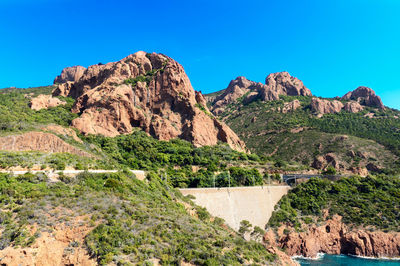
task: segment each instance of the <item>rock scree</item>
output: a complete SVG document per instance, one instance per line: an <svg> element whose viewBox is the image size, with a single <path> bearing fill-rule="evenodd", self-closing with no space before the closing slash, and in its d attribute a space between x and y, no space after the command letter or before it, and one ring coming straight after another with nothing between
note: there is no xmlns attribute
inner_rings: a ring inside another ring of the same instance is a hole
<svg viewBox="0 0 400 266"><path fill-rule="evenodd" d="M71 111L81 115L72 121L72 125L84 134L100 134L106 136L113 136L130 133L136 127L140 128L149 134L161 140L167 140L179 138L192 142L195 146L212 145L222 142L229 144L235 150L246 151L245 145L230 128L213 116L205 104L205 100L200 92L195 92L182 66L178 63L165 55L140 51L119 61L101 65L94 65L87 68L79 79L75 81L67 81L58 85L53 92L54 96L67 96L77 99Z"/></svg>

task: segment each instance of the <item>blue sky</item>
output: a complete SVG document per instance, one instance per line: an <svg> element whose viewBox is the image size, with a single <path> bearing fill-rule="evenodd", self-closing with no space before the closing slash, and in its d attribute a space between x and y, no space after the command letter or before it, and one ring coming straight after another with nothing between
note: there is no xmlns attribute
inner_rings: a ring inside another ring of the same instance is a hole
<svg viewBox="0 0 400 266"><path fill-rule="evenodd" d="M354 0L252 1L218 0L210 1L184 1L166 0L162 1L82 0L0 0L0 88L12 86L27 87L51 84L54 78L65 66L80 65L87 66L101 62L116 61L139 50L161 52L175 59L183 65L195 89L207 93L225 88L231 79L241 75L253 80L262 82L270 72L287 71L301 79L314 95L327 97L340 96L360 85L372 87L382 98L385 105L400 109L400 84L399 80L400 44L400 0Z"/></svg>

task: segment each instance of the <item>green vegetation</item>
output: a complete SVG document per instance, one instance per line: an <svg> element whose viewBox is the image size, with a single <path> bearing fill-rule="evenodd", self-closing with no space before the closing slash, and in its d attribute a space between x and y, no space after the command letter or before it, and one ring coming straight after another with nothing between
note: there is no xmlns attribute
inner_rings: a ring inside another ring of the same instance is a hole
<svg viewBox="0 0 400 266"><path fill-rule="evenodd" d="M314 178L305 183L299 185L293 189L285 196L280 201L277 205L268 225L275 227L285 223L300 230L302 223L308 224L314 220L323 219L322 213L324 209L329 210L329 218L333 215L337 214L343 217L343 222L356 226L360 226L380 229L386 231L400 231L400 179L383 175L377 176L370 176L363 178L356 176L341 179L335 182L324 179L320 179Z"/></svg>
<svg viewBox="0 0 400 266"><path fill-rule="evenodd" d="M151 170L158 172L161 176L167 175L167 179L170 184L175 187L210 187L214 186L214 181L216 187L228 186L230 181L230 186L240 186L259 185L263 184L263 179L259 171L254 168L249 168L260 160L258 156L254 155L250 155L232 150L228 145L221 144L214 146L206 146L197 148L189 142L177 139L169 141L159 141L147 135L142 131L138 130L129 135L122 135L112 138L100 136L92 136L84 137L85 141L95 145L111 158L123 166L133 169ZM193 170L194 166L198 168L198 172Z"/></svg>
<svg viewBox="0 0 400 266"><path fill-rule="evenodd" d="M252 151L265 156L271 156L271 160L287 162L291 164L300 163L309 167L317 156L335 152L341 161L346 163L349 168L359 166L361 161L371 161L383 167L382 171L391 174L400 171L400 167L397 157L400 153L400 112L392 109L379 110L368 107L358 113L351 113L343 111L337 114L326 114L319 118L312 113L310 107L311 97L301 96L281 96L281 100L267 102L255 101L245 105L239 100L235 103L227 106L224 112L220 116L245 142ZM299 100L302 107L292 112L283 113L278 110L284 106L285 102L293 101L295 99ZM356 155L354 159L348 155L349 150L353 150ZM361 153L371 154L372 158L362 158ZM373 119L365 116L369 113L374 113ZM348 138L341 138L344 134Z"/></svg>
<svg viewBox="0 0 400 266"><path fill-rule="evenodd" d="M33 110L29 107L30 98L42 94L50 94L53 87L49 86L50 87L43 87L27 89L8 89L7 92L0 93L0 130L3 134L6 132L14 132L31 130L41 125L49 124L53 123L65 126L69 126L72 120L78 116L70 111L74 102L73 98L57 97L68 103L66 105L37 111Z"/></svg>
<svg viewBox="0 0 400 266"><path fill-rule="evenodd" d="M52 169L60 170L64 170L66 166L74 167L74 168L79 170L92 169L118 169L122 167L119 164L112 160L105 158L86 157L68 153L47 153L35 151L17 152L4 151L0 151L0 168L6 168L19 166L30 169L35 165L40 165L42 169L46 169L48 167Z"/></svg>
<svg viewBox="0 0 400 266"><path fill-rule="evenodd" d="M180 193L161 181L157 175L151 173L145 183L140 181L127 171L113 174L95 174L83 173L74 178L63 178L64 182L49 183L46 176L27 174L23 176L13 177L4 174L0 174L0 228L2 235L0 242L0 250L10 245L29 246L42 232L51 230L56 224L75 225L85 215L86 223L94 228L85 238L83 245L100 264L113 263L120 265L127 263L139 264L148 263L154 258L159 259L162 265L178 264L183 261L201 265L217 265L264 264L271 262L276 258L267 251L263 245L253 241L246 241L229 229L222 228L220 219L213 220L205 210L195 206L188 198L183 197ZM198 218L188 215L185 205L197 210ZM31 235L30 228L34 225L38 227L37 233ZM70 243L72 249L81 243Z"/></svg>

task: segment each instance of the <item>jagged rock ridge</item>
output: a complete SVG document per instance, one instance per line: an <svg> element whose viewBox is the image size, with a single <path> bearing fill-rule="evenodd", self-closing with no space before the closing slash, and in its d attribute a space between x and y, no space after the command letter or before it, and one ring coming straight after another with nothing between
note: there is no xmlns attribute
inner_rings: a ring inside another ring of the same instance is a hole
<svg viewBox="0 0 400 266"><path fill-rule="evenodd" d="M288 72L279 72L277 73L273 73L267 76L265 84L254 82L249 80L244 77L238 77L234 80L232 80L226 89L218 96L208 101L212 101L212 109L213 113L218 114L222 113L225 109L226 105L233 103L239 98L244 97L242 102L246 104L261 98L262 101L268 101L279 100L279 95L302 96L312 96L311 91L304 86L303 82L296 78L291 76Z"/></svg>
<svg viewBox="0 0 400 266"><path fill-rule="evenodd" d="M119 61L102 65L94 65L87 68L79 79L74 81L67 81L61 84L53 91L53 95L69 96L77 99L72 111L81 115L72 122L72 126L78 129L85 134L101 134L107 136L113 136L132 132L133 128L138 127L157 138L163 140L169 140L175 138L180 138L190 141L198 146L205 145L214 145L221 141L227 143L233 148L240 150L245 150L245 145L228 126L218 120L209 112L204 98L200 92L195 93L183 68L180 64L165 55L153 53L138 52Z"/></svg>

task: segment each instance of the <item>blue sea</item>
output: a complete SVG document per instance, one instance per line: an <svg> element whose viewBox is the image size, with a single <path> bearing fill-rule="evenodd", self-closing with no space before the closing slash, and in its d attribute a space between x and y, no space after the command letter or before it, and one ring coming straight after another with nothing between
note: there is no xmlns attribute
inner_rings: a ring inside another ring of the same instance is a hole
<svg viewBox="0 0 400 266"><path fill-rule="evenodd" d="M314 266L349 266L347 265L354 266L389 266L400 265L400 260L380 259L372 259L356 257L343 255L324 255L317 259L313 260L309 259L298 258L294 259L299 262L303 266L309 265Z"/></svg>

